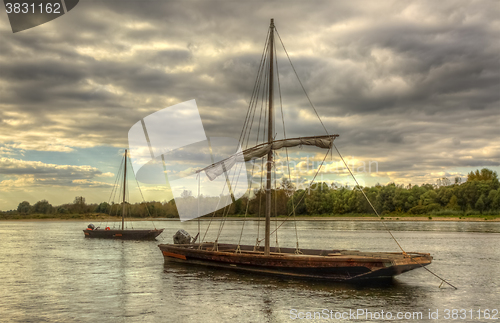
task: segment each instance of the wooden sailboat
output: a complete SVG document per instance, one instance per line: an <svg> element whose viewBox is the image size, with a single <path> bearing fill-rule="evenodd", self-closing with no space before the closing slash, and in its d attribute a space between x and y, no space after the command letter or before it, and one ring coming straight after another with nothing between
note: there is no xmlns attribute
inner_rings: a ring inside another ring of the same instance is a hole
<svg viewBox="0 0 500 323"><path fill-rule="evenodd" d="M243 151L245 161L267 155L267 166L265 216L265 246L254 245L224 244L216 242L207 242L184 244L160 244L159 247L166 261L176 261L191 264L228 268L252 272L273 274L303 278L322 279L336 281L353 281L365 279L385 278L400 274L413 269L422 267L431 264L432 258L429 253L405 252L394 253L384 252L366 252L329 249L304 249L294 248L270 247L271 190L271 175L273 160L273 150L288 147L307 145L331 149L334 139L339 135L329 135L278 140L273 139L273 71L274 59L273 55L275 26L272 18L268 39L269 52L268 97L268 109L267 142ZM218 165L212 165L204 169L208 177L215 176L214 171L224 169Z"/></svg>
<svg viewBox="0 0 500 323"><path fill-rule="evenodd" d="M125 150L124 159L123 188L122 210L121 229L112 229L108 227L104 229L100 229L95 227L91 224L87 229L83 230L86 238L118 239L127 240L153 240L162 233L164 229L125 229L125 218L127 209L126 208L127 204L126 200L127 156L127 150Z"/></svg>

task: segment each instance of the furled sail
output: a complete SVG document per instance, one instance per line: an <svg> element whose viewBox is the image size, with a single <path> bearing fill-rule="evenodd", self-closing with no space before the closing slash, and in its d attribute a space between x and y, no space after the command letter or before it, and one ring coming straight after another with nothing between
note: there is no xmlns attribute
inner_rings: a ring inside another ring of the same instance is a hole
<svg viewBox="0 0 500 323"><path fill-rule="evenodd" d="M270 143L264 143L237 153L225 159L199 170L198 172L204 171L209 179L213 180L225 172L232 168L237 161L248 161L266 156L270 150L278 150L284 148L296 147L304 145L315 146L319 148L328 149L332 147L333 141L339 135L325 135L321 136L303 137L286 139L274 141Z"/></svg>

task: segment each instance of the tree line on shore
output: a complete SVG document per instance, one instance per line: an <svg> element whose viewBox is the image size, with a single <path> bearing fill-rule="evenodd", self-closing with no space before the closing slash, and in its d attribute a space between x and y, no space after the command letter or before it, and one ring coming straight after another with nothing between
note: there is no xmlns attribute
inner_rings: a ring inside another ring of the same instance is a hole
<svg viewBox="0 0 500 323"><path fill-rule="evenodd" d="M365 214L374 212L363 194L367 197L380 215L398 214L425 215L437 215L500 214L500 185L497 173L485 168L468 174L467 182L461 183L460 178L455 178L453 185L448 178L441 178L434 184L412 185L397 185L393 183L368 187L356 188L338 187L334 184L322 182L313 184L308 190L296 189L288 180L283 179L276 189L272 189L272 216L282 216L294 214L302 216L327 214L336 215ZM69 214L79 214L100 213L121 217L122 205L104 202L97 204L87 204L84 197L77 196L72 203L53 206L46 200L39 201L32 205L26 201L19 203L17 210L8 211L3 213L23 215L38 214L52 214L57 217ZM214 216L236 216L246 214L250 216L264 216L265 202L265 190L254 190L251 198L245 196L237 200L225 209L218 210ZM158 217L177 218L178 214L174 199L167 202L156 201L128 204L127 216L136 217ZM195 199L190 192L184 191L182 198ZM219 199L219 197L203 197L199 199Z"/></svg>

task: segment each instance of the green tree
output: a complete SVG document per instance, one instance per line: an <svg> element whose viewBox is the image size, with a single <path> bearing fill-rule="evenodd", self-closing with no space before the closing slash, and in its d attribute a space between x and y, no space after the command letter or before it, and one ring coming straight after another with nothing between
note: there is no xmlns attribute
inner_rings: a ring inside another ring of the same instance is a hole
<svg viewBox="0 0 500 323"><path fill-rule="evenodd" d="M85 207L86 206L85 202L85 198L82 196L76 196L73 202L73 204L72 208L75 213L84 213Z"/></svg>
<svg viewBox="0 0 500 323"><path fill-rule="evenodd" d="M307 192L309 193L305 198L305 203L307 210L307 214L323 214L332 213L332 205L329 193L330 191L328 184L324 183L314 183Z"/></svg>
<svg viewBox="0 0 500 323"><path fill-rule="evenodd" d="M447 209L454 210L459 210L460 208L460 206L458 204L458 200L456 195L452 195L452 196L449 201L449 202L446 206Z"/></svg>
<svg viewBox="0 0 500 323"><path fill-rule="evenodd" d="M68 209L62 206L59 206L56 211L56 213L61 214L65 214L69 213Z"/></svg>
<svg viewBox="0 0 500 323"><path fill-rule="evenodd" d="M378 212L383 214L386 213L390 213L394 211L395 211L394 199L396 191L396 185L393 183L389 183L389 184L380 188L379 193L376 198L376 207Z"/></svg>
<svg viewBox="0 0 500 323"><path fill-rule="evenodd" d="M485 181L480 181L475 180L471 181L468 181L460 186L457 196L459 200L459 204L461 204L462 210L465 211L468 209L475 209L475 206L480 196L488 191L489 191L489 183ZM482 201L484 204L484 196Z"/></svg>
<svg viewBox="0 0 500 323"><path fill-rule="evenodd" d="M305 195L308 192L302 189L299 189L294 192L293 196L293 200L289 198L287 203L288 209L291 213L295 207L295 214L298 215L303 215L307 214L307 210L306 205L304 199L305 199Z"/></svg>
<svg viewBox="0 0 500 323"><path fill-rule="evenodd" d="M497 192L496 193L492 200L491 204L491 208L494 210L499 210L500 208L500 189L495 191Z"/></svg>
<svg viewBox="0 0 500 323"><path fill-rule="evenodd" d="M445 206L449 203L451 198L453 194L453 187L451 186L443 186L436 190L437 195L436 202L440 204L441 206Z"/></svg>
<svg viewBox="0 0 500 323"><path fill-rule="evenodd" d="M482 171L476 170L475 172L471 171L468 175L468 177L467 181L475 181L473 180L482 181L492 181L498 183L498 176L496 172L488 169L484 168L480 170Z"/></svg>
<svg viewBox="0 0 500 323"><path fill-rule="evenodd" d="M243 199L241 198L239 199L237 199L233 204L231 208L233 214L244 214L245 212L242 207L243 203Z"/></svg>
<svg viewBox="0 0 500 323"><path fill-rule="evenodd" d="M179 217L176 205L175 206L175 201L176 200L172 199L169 201L164 203L163 206L164 210L165 210L164 214L165 214L167 218L177 218Z"/></svg>
<svg viewBox="0 0 500 323"><path fill-rule="evenodd" d="M494 204L493 206L494 202L497 192L497 190L491 190L488 195L486 199L486 209L495 209Z"/></svg>
<svg viewBox="0 0 500 323"><path fill-rule="evenodd" d="M436 192L433 190L429 190L420 196L421 204L421 205L426 206L436 203L438 201L436 201L438 196Z"/></svg>
<svg viewBox="0 0 500 323"><path fill-rule="evenodd" d="M481 215L482 214L485 207L484 198L484 194L482 194L477 201L475 205L475 208L480 211Z"/></svg>
<svg viewBox="0 0 500 323"><path fill-rule="evenodd" d="M289 199L291 199L288 194L293 194L293 191L282 189L277 189L272 192L273 200L273 209L272 214L277 213L277 215L288 215L288 208L287 204ZM242 213L246 212L243 209L241 213ZM292 211L290 208L290 212Z"/></svg>
<svg viewBox="0 0 500 323"><path fill-rule="evenodd" d="M331 191L329 195L330 195L331 212L335 214L343 214L349 212L349 198L350 192L347 188L343 187L339 188Z"/></svg>
<svg viewBox="0 0 500 323"><path fill-rule="evenodd" d="M410 193L407 189L402 186L397 186L395 192L393 199L393 204L397 212L406 212L409 208L407 207L409 198L410 198Z"/></svg>
<svg viewBox="0 0 500 323"><path fill-rule="evenodd" d="M52 205L46 200L41 200L34 204L32 209L33 213L48 214L52 212Z"/></svg>
<svg viewBox="0 0 500 323"><path fill-rule="evenodd" d="M94 211L98 213L103 213L108 214L111 208L110 204L109 204L106 202L102 202L96 207Z"/></svg>
<svg viewBox="0 0 500 323"><path fill-rule="evenodd" d="M24 214L25 215L30 213L32 208L29 202L28 201L24 201L20 203L19 204L17 210L20 214Z"/></svg>

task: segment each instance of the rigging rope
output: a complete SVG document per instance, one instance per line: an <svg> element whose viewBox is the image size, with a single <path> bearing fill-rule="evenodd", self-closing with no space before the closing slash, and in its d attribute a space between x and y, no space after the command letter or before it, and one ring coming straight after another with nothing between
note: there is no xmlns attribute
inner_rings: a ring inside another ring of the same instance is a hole
<svg viewBox="0 0 500 323"><path fill-rule="evenodd" d="M268 80L269 74L264 71L264 67L272 63L266 59L266 52L274 50L276 53L276 47L270 49L269 42L271 28L267 35L254 87L241 134L239 142L243 143L246 138L246 148L250 139L250 133L252 128L256 113L259 93L262 88L263 92L258 126L257 141L259 137L264 98L266 98L267 82L262 87L262 80ZM384 222L371 202L368 198L336 146L332 140L332 145L335 149L357 185L356 188L360 191L382 223L384 227L401 250L403 254L443 282L456 289L456 287L427 268L420 263L416 261L409 255L405 251ZM278 247L278 240L277 231L288 219L292 213L295 220L295 210L305 197L307 191L305 190L296 205L294 205L294 191L292 194L292 211L278 227L277 222L277 209L276 166L274 170L275 186L275 204L276 226L275 230L269 234L276 233L276 246ZM295 75L311 106L327 135L330 135L326 128L302 83L286 49L277 29L275 28L277 34L286 55ZM259 196L259 217L256 244L254 250L258 248L259 243L265 239L259 239L262 190L262 173L261 176L261 187L258 192ZM223 211L223 217L214 245L215 250L223 227L229 212L229 208L227 204ZM276 58L277 75L279 92L284 135L286 140L286 131L283 114L283 110L278 66ZM309 185L309 191L322 167L328 155L332 150L331 146L326 153L319 167ZM217 211L214 211L199 247L204 241L213 219ZM287 147L285 147L287 159L288 173L289 180L291 181L291 177L289 165L289 157ZM295 228L297 243L297 248L296 252L300 252L299 248L297 228L295 222ZM243 229L245 224L243 223L237 250L238 252L242 237ZM265 135L265 127L267 116L267 110L265 110L263 138ZM249 201L246 206L245 219L248 211ZM218 210L218 206L222 198L220 198L217 205L216 210ZM253 166L252 168L252 179L253 177Z"/></svg>
<svg viewBox="0 0 500 323"><path fill-rule="evenodd" d="M256 145L259 142L260 132L262 121L264 122L263 129L263 139L265 135L267 111L264 107L264 104L268 87L268 83L267 81L269 76L268 69L265 69L267 60L266 50L269 46L269 42L270 30L267 36L259 67L258 74L255 83L254 89L249 106L253 107L253 115L249 124L250 117L246 118L244 126L245 130L245 134L242 139L246 141L245 146L247 149L250 138L250 132L252 128L257 108L260 90L262 89L261 101L257 133L256 138ZM247 201L246 209L238 244L238 249L241 241L250 203ZM255 166L255 163L252 163L251 177L253 178ZM260 223L258 221L258 230L257 235L259 235ZM262 119L262 111L265 111L264 119ZM260 204L259 206L259 217L260 215ZM262 197L259 196L259 203ZM246 129L248 129L248 134L247 136ZM251 196L248 193L248 198ZM264 86L261 86L263 82ZM261 183L262 185L262 178Z"/></svg>
<svg viewBox="0 0 500 323"><path fill-rule="evenodd" d="M267 57L265 54L267 45L269 40L269 35L270 35L269 31L268 31L263 52L262 53L261 60L256 78L255 84L252 93L250 102L249 107L247 111L247 115L245 119L244 124L240 137L239 142L243 143L245 139L247 130L249 125L248 123L251 112L253 107L255 106L256 98L258 94L260 86L260 82L264 68ZM250 128L248 132L250 134Z"/></svg>
<svg viewBox="0 0 500 323"><path fill-rule="evenodd" d="M249 204L250 197L250 193L251 187L248 191L247 203L243 222L242 226L238 243L238 250L240 250L239 247L240 246L243 233L246 221L246 218L247 216L250 203ZM252 163L251 179L252 177L253 179L255 164L256 163Z"/></svg>
<svg viewBox="0 0 500 323"><path fill-rule="evenodd" d="M141 195L143 201L146 205L147 214L151 219L151 221L155 230L156 230L156 227L154 221L152 219L153 218L149 210L149 206L147 202L146 202L141 189L136 177L134 176L137 186ZM153 206L154 208L154 203Z"/></svg>
<svg viewBox="0 0 500 323"><path fill-rule="evenodd" d="M281 89L280 82L279 74L279 70L276 51L275 50L276 63L276 67L278 78L277 76L278 86L278 90L280 102L280 107L283 126L284 137L285 141L287 139L286 132L283 109ZM297 226L296 221L296 217L294 203L294 192L292 191L291 199L292 205L294 224L295 233L296 239L296 251L298 254L299 248L299 242ZM290 184L292 183L291 178L291 174L289 164L289 162L288 147L285 147L286 156L287 160L287 164L288 176Z"/></svg>
<svg viewBox="0 0 500 323"><path fill-rule="evenodd" d="M216 239L214 243L213 250L216 250L218 244L218 240L222 231L222 229L225 223L225 221L228 215L231 203L227 203L227 199L231 199L231 194L229 194L226 198L226 205L223 210L223 221L220 223L218 233ZM222 200L223 196L220 196L216 207L214 213L213 211L212 217L208 225L202 240L199 246L200 249L202 247L201 246L207 234L213 219L216 213L219 208L220 201ZM226 180L222 189L222 193L223 193L226 186L229 182L230 181ZM238 187L237 186L239 179L239 175L236 181L235 187ZM236 170L233 174L232 180L234 180L234 176L236 176ZM230 191L230 188L228 184L228 191ZM239 165L241 172L241 169L242 165Z"/></svg>
<svg viewBox="0 0 500 323"><path fill-rule="evenodd" d="M360 190L363 195L383 224L386 229L397 244L399 248L400 248L404 255L408 255L407 254L388 228L362 189L345 161L334 143L332 142L333 146L339 155L357 185L358 190ZM295 69L277 29L275 28L276 32L294 72L308 100L326 133L329 134L317 111L309 97ZM413 261L417 263L423 268L441 280L441 281L446 283L452 287L456 289L457 288L424 266L419 263L415 261L410 257Z"/></svg>
<svg viewBox="0 0 500 323"><path fill-rule="evenodd" d="M252 128L255 119L256 109L258 100L258 93L261 87L263 71L266 71L264 70L266 59L266 54L265 56L266 49L264 49L261 60L261 66L260 66L251 100L249 104L249 107L242 132L240 135L240 142L246 141L245 147L247 147L250 139L250 132ZM214 248L215 248L225 223L230 210L227 204L223 211L223 219L220 224L217 236L215 241ZM233 182L235 176L241 172L243 165L239 165L239 171L235 171L233 174L232 179ZM204 235L204 239L206 235L213 219L216 211L214 212ZM261 103L261 112L259 118L259 125L258 127L260 132L260 123L262 116L263 105ZM267 74L269 73L264 72L264 79L267 80ZM264 92L266 89L266 83L264 83L264 87L261 88ZM266 40L265 47L269 47L268 44L268 40ZM237 187L239 175L234 186ZM257 133L256 141L258 142L259 133ZM221 198L220 198L218 203L216 209L217 210L220 202ZM226 185L224 185L222 192L224 191ZM248 129L248 135L247 133L246 129ZM230 189L229 185L227 189ZM246 166L245 171L246 173ZM269 38L269 32L268 35Z"/></svg>
<svg viewBox="0 0 500 323"><path fill-rule="evenodd" d="M201 181L200 173L197 174L198 184L198 201L197 205L198 209L197 219L198 225L198 232L197 237L199 237L200 233L200 185L201 187L200 179Z"/></svg>
<svg viewBox="0 0 500 323"><path fill-rule="evenodd" d="M282 41L277 29L275 27L276 32L285 52L288 59L297 78L311 106L316 114L316 115L327 135L329 135L329 134L318 113L308 95L296 71L285 47L283 41Z"/></svg>
<svg viewBox="0 0 500 323"><path fill-rule="evenodd" d="M274 174L274 190L275 218L275 224L276 232L275 236L276 240L276 248L278 251L276 252L280 252L280 249L278 241L278 234L277 223L278 223L277 200L278 195L277 189L276 170L276 166L273 162Z"/></svg>
<svg viewBox="0 0 500 323"><path fill-rule="evenodd" d="M267 118L267 109L264 109L265 103L264 98L266 94L265 90L267 85L266 81L265 84L264 90L261 101L261 109L259 121L258 132L257 131L256 145L259 141L260 131L261 126L261 122L263 122L262 141L265 142L265 136L267 123L265 121ZM264 169L264 162L262 157L261 160L261 164L260 171L261 169L260 183L260 187L258 191L259 199L258 221L257 222L257 234L256 243L254 249L255 252L258 247L259 240L258 239L260 235L260 219L262 207L262 194L261 190L263 186L262 170ZM264 111L264 119L262 119L262 111ZM255 162L252 164L255 165ZM249 188L252 189L252 187ZM266 79L267 81L267 76Z"/></svg>
<svg viewBox="0 0 500 323"><path fill-rule="evenodd" d="M110 196L107 203L109 205L109 209L108 214L110 217L112 212L111 200L112 202L113 193L115 193L119 177L120 177L122 166L123 168L123 158L121 161L117 175L115 177L115 183L113 184L113 188L110 194ZM109 219L106 219L106 223L105 225L107 228L108 220ZM102 221L101 221L99 225L101 225ZM113 226L114 228L114 225Z"/></svg>
<svg viewBox="0 0 500 323"><path fill-rule="evenodd" d="M125 215L131 218L131 204L128 202L126 201L130 201L130 189L128 184L127 186L125 182L124 184L126 189L126 197L125 201L122 202L125 203L125 208L127 211ZM125 221L125 228L128 229L128 223L129 221ZM132 221L130 221L130 224L131 228L134 229ZM126 163L128 160L127 155L126 157ZM129 177L130 179L130 176Z"/></svg>
<svg viewBox="0 0 500 323"><path fill-rule="evenodd" d="M220 203L221 199L220 197L219 199L215 209L217 211L214 211L208 225L207 224L207 228L201 241L202 244L203 242L204 240L205 242L205 238L207 234L213 220L216 213L219 208L218 207ZM223 189L224 189L227 182L225 182L224 185ZM201 248L201 243L200 246Z"/></svg>
<svg viewBox="0 0 500 323"><path fill-rule="evenodd" d="M307 191L305 190L304 190L301 198L293 210L281 224L272 232L270 233L272 234L282 226L289 218L298 206L305 196ZM329 148L324 158L318 169L316 173L311 181L308 186L310 187L314 181L322 167L330 150ZM259 240L262 241L263 239Z"/></svg>
<svg viewBox="0 0 500 323"><path fill-rule="evenodd" d="M123 163L124 159L122 159L121 165L119 171L117 175L118 176L117 179L119 181L117 185L117 189L115 189L115 192L113 196L113 201L116 201L120 199L115 196L120 193L122 190L121 191L123 180L123 174L122 169L124 165ZM121 208L119 203L114 203L113 206L115 206L116 204L115 211L115 217L117 217L119 216L119 212ZM113 229L116 226L120 227L118 220L113 223Z"/></svg>
<svg viewBox="0 0 500 323"><path fill-rule="evenodd" d="M238 174L234 187L236 188L238 184L240 176L239 175L243 167L245 167L245 174L246 172L246 167L244 163L239 163L239 164L236 168L240 167L239 168L239 170L234 170L233 175L230 183L234 183L234 177ZM231 203L228 203L225 208L225 211L227 207L227 213L224 215L223 213L223 220L220 225L218 234L216 240L217 241L218 241L226 220L229 214ZM228 195L228 199L231 198L231 195ZM230 191L229 188L229 184L228 187L228 191ZM227 179L226 182L228 182Z"/></svg>

